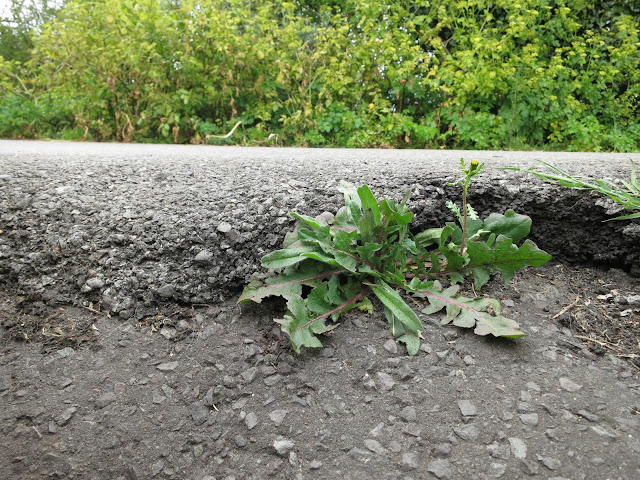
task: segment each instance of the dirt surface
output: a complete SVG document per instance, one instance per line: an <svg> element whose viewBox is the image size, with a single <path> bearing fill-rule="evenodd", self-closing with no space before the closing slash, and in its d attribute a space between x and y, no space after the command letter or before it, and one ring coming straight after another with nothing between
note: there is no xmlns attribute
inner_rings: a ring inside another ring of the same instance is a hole
<svg viewBox="0 0 640 480"><path fill-rule="evenodd" d="M640 352L638 329L640 319L637 280L620 271L550 265L520 273L510 285L493 280L481 293L501 298L507 315L517 320L530 335L517 341L478 337L468 330L439 326L437 317L422 317L425 341L418 355L411 358L392 338L379 307L373 316L353 312L324 340L325 348L294 354L271 320L282 313L283 304L276 301L238 307L232 302L208 306L165 305L154 314L138 320L113 318L95 309L60 305L54 308L1 294L2 352L0 359L0 470L4 479L256 479L263 478L362 479L482 479L495 478L640 479L640 381L634 360Z"/></svg>

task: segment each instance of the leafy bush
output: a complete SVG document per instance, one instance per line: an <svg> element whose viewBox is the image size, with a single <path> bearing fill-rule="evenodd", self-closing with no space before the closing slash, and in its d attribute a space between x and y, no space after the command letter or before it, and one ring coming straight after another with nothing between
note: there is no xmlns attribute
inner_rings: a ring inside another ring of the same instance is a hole
<svg viewBox="0 0 640 480"><path fill-rule="evenodd" d="M71 124L54 123L61 117L36 116L29 109L17 114L19 125L27 125L37 137L76 127L88 130L89 139L129 141L156 139L171 142L205 143L207 135L223 135L239 120L245 126L224 142L243 144L263 144L270 134L277 134L281 145L428 148L539 148L599 151L640 151L640 22L636 2L604 0L596 2L531 0L412 2L311 2L223 0L184 0L180 2L144 0L73 0L33 34L31 51L19 59L26 75L23 86L13 77L0 78L3 94L25 96L34 106L43 102L61 107ZM19 135L20 128L11 128L3 136Z"/></svg>

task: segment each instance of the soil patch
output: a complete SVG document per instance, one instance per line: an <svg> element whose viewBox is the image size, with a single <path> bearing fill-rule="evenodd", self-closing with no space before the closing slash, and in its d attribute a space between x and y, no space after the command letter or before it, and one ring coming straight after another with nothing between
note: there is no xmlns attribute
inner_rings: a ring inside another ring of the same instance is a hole
<svg viewBox="0 0 640 480"><path fill-rule="evenodd" d="M422 317L425 341L418 355L411 358L392 338L380 308L371 316L352 311L324 341L326 347L296 355L271 319L283 312L279 301L237 307L231 299L218 305L188 306L166 303L135 318L113 318L93 307L84 308L61 305L53 307L0 291L0 316L3 349L0 358L0 434L4 447L0 452L0 467L7 478L130 479L332 479L511 478L640 478L640 385L636 360L640 355L638 281L621 271L571 267L559 264L523 271L508 286L494 280L480 293L500 298L507 316L516 319L530 335L517 341L479 337L467 330L440 326L438 317Z"/></svg>

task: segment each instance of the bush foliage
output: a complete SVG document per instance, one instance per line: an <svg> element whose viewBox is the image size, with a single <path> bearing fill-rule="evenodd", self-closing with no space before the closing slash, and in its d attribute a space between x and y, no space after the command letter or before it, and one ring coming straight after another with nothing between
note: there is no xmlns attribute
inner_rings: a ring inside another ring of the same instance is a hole
<svg viewBox="0 0 640 480"><path fill-rule="evenodd" d="M640 5L634 0L444 0L440 1L300 0L72 0L31 34L29 55L18 58L0 57L0 136L189 143L225 143L358 147L514 149L525 148L607 151L640 151ZM213 137L227 133L240 120L243 126L225 141Z"/></svg>

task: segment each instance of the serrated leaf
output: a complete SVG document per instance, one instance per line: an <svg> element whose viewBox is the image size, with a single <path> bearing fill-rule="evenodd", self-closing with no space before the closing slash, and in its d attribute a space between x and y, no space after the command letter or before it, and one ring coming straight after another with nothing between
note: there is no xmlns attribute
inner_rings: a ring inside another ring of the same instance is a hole
<svg viewBox="0 0 640 480"><path fill-rule="evenodd" d="M482 319L478 319L474 333L478 335L483 336L490 334L497 337L515 338L519 338L528 335L522 331L517 323L513 320L500 315L498 316L492 316L485 312L481 312Z"/></svg>
<svg viewBox="0 0 640 480"><path fill-rule="evenodd" d="M484 228L497 235L502 235L512 239L513 243L517 244L529 234L532 222L530 217L525 215L517 214L514 210L510 209L503 214L491 213L484 221Z"/></svg>
<svg viewBox="0 0 640 480"><path fill-rule="evenodd" d="M325 323L327 315L315 317L311 316L308 311L304 301L300 295L293 295L287 304L289 313L281 319L274 319L275 322L280 324L282 329L290 338L291 343L294 350L299 353L300 347L304 346L317 348L322 347L322 343L315 335L332 330L335 326L327 326Z"/></svg>
<svg viewBox="0 0 640 480"><path fill-rule="evenodd" d="M331 305L327 298L327 294L328 286L327 282L323 282L311 290L309 294L306 299L306 304L309 311L314 314L321 314L331 309Z"/></svg>
<svg viewBox="0 0 640 480"><path fill-rule="evenodd" d="M333 245L328 230L321 229L317 230L300 229L299 235L303 241L316 244L326 253L333 256L338 264L343 267L352 272L356 272L356 266L359 259L350 252L346 248L342 250ZM339 233L343 233L349 236L349 232L336 232ZM347 245L341 244L344 248Z"/></svg>
<svg viewBox="0 0 640 480"><path fill-rule="evenodd" d="M402 324L410 330L417 331L422 329L422 325L419 319L415 313L404 301L397 292L381 279L379 279L377 284L368 284L371 289L380 300L393 314Z"/></svg>
<svg viewBox="0 0 640 480"><path fill-rule="evenodd" d="M264 283L256 285L252 284L246 286L237 302L242 303L248 301L253 301L260 304L263 299L270 296L281 296L288 300L294 295L301 295L302 285L313 286L317 285L323 278L334 277L346 271L343 269L324 271L313 266L311 266L301 271L287 271L274 277L268 277Z"/></svg>
<svg viewBox="0 0 640 480"><path fill-rule="evenodd" d="M381 212L390 220L395 220L395 223L399 225L408 225L412 220L414 215L412 212L408 212L405 207L399 207L391 200L386 200L386 199L379 202ZM394 222L389 223L393 224Z"/></svg>
<svg viewBox="0 0 640 480"><path fill-rule="evenodd" d="M388 307L385 306L384 309L386 317L388 321L390 330L398 342L401 342L406 344L407 351L409 355L413 355L417 354L420 344L420 331L407 328L398 320Z"/></svg>
<svg viewBox="0 0 640 480"><path fill-rule="evenodd" d="M516 271L527 266L541 266L550 260L551 256L537 247L531 240L526 240L520 248L514 245L511 239L499 234L493 247L488 246L484 241L468 242L467 250L470 260L463 268L471 270L477 289L487 281L488 269L499 272L505 283L511 281Z"/></svg>
<svg viewBox="0 0 640 480"><path fill-rule="evenodd" d="M526 335L520 328L516 322L501 315L499 302L493 299L479 298L470 299L462 296L455 295L457 289L453 290L451 286L443 291L439 282L424 282L414 279L409 286L411 291L428 299L429 303L422 313L432 314L445 308L447 314L443 323L453 322L456 326L471 328L476 327L474 333L481 335L491 334L497 337L519 338Z"/></svg>
<svg viewBox="0 0 640 480"><path fill-rule="evenodd" d="M379 244L375 243L366 243L365 245L356 247L356 251L361 258L368 261L373 261L376 252L380 251L383 246Z"/></svg>
<svg viewBox="0 0 640 480"><path fill-rule="evenodd" d="M442 228L431 228L414 235L414 240L416 243L424 248L434 244L438 244L444 229Z"/></svg>
<svg viewBox="0 0 640 480"><path fill-rule="evenodd" d="M370 314L373 314L373 305L371 301L368 297L364 297L358 304L358 308L362 311L364 311Z"/></svg>

